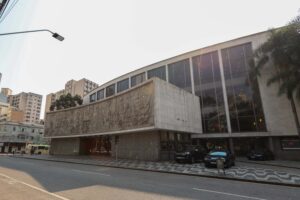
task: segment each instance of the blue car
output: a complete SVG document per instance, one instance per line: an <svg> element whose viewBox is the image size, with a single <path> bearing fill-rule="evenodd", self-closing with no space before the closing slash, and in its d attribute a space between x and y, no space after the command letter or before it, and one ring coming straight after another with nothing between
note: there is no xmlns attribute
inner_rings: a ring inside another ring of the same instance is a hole
<svg viewBox="0 0 300 200"><path fill-rule="evenodd" d="M231 151L223 150L214 150L212 151L211 151L205 156L204 161L205 167L216 167L216 162L218 158L223 158L224 160L224 164L225 168L227 168L235 165L235 157L234 155L229 152Z"/></svg>

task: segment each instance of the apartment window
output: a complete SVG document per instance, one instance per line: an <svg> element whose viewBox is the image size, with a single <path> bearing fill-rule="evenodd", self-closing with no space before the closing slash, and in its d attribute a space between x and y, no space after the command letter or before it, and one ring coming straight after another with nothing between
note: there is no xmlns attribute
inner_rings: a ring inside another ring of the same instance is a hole
<svg viewBox="0 0 300 200"><path fill-rule="evenodd" d="M115 84L113 84L107 87L106 88L106 97L107 97L111 96L115 94Z"/></svg>
<svg viewBox="0 0 300 200"><path fill-rule="evenodd" d="M13 127L13 131L16 131L16 127Z"/></svg>
<svg viewBox="0 0 300 200"><path fill-rule="evenodd" d="M104 99L104 89L97 91L97 100L98 100Z"/></svg>
<svg viewBox="0 0 300 200"><path fill-rule="evenodd" d="M95 102L96 100L96 93L94 93L90 95L90 102Z"/></svg>
<svg viewBox="0 0 300 200"><path fill-rule="evenodd" d="M32 129L32 133L36 132L34 131L36 130Z"/></svg>
<svg viewBox="0 0 300 200"><path fill-rule="evenodd" d="M128 78L121 81L120 80L117 84L117 91L118 93L128 89L129 87L129 79Z"/></svg>
<svg viewBox="0 0 300 200"><path fill-rule="evenodd" d="M191 86L191 79L190 70L189 59L187 59L174 63L168 65L168 68L169 82L175 85L180 88L184 89L190 92L192 91Z"/></svg>
<svg viewBox="0 0 300 200"><path fill-rule="evenodd" d="M153 77L157 77L163 80L166 80L166 70L165 66L161 66L161 67L156 68L148 71L147 73L148 79L149 79Z"/></svg>
<svg viewBox="0 0 300 200"><path fill-rule="evenodd" d="M145 73L142 73L131 77L131 87L133 87L140 84L145 81Z"/></svg>

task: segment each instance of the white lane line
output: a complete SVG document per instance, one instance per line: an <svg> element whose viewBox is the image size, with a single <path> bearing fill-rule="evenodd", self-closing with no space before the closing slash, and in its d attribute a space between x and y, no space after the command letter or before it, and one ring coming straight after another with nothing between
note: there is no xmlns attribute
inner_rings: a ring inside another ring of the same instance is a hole
<svg viewBox="0 0 300 200"><path fill-rule="evenodd" d="M4 177L8 179L9 179L15 183L20 183L27 186L31 188L47 194L55 197L62 200L70 200L70 199L63 197L54 193L52 193L40 188L24 182L18 180L14 178L8 176L4 174L0 173L0 176Z"/></svg>
<svg viewBox="0 0 300 200"><path fill-rule="evenodd" d="M112 175L101 173L88 171L84 171L80 170L72 169L72 171L82 173L91 174L95 175L96 173L96 175L105 176L110 176Z"/></svg>
<svg viewBox="0 0 300 200"><path fill-rule="evenodd" d="M265 199L254 197L248 196L235 194L231 193L219 192L220 191L209 190L197 188L191 188L194 190L200 191L213 193L226 195L238 197L250 199L261 200L267 200Z"/></svg>

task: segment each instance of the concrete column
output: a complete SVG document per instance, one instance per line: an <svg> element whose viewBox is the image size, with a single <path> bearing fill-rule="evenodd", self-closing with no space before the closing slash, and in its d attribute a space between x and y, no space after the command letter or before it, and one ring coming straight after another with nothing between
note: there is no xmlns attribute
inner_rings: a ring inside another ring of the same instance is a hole
<svg viewBox="0 0 300 200"><path fill-rule="evenodd" d="M232 128L231 127L229 111L227 95L226 87L225 82L224 70L223 65L221 53L221 50L218 50L218 56L220 68L221 79L223 92L224 103L226 116L227 126L229 135L231 136L232 132Z"/></svg>
<svg viewBox="0 0 300 200"><path fill-rule="evenodd" d="M190 69L191 83L192 90L192 94L195 94L194 80L193 71L193 64L191 56L189 59Z"/></svg>
<svg viewBox="0 0 300 200"><path fill-rule="evenodd" d="M129 88L131 88L131 76L129 76Z"/></svg>
<svg viewBox="0 0 300 200"><path fill-rule="evenodd" d="M145 80L148 80L148 71L145 71Z"/></svg>
<svg viewBox="0 0 300 200"><path fill-rule="evenodd" d="M166 67L166 81L169 82L169 76L168 69L168 65L164 66Z"/></svg>
<svg viewBox="0 0 300 200"><path fill-rule="evenodd" d="M272 137L268 137L268 146L271 152L272 151L274 154L274 149L273 138Z"/></svg>

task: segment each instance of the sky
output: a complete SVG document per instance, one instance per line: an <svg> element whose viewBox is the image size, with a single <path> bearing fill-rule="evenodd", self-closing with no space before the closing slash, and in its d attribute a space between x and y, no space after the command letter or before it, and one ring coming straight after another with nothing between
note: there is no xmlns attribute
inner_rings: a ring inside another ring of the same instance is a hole
<svg viewBox="0 0 300 200"><path fill-rule="evenodd" d="M126 73L170 57L210 45L284 25L299 13L300 4L299 0L287 0L283 1L269 0L178 0L82 0L19 0L13 9L0 24L0 33L39 29L48 29L65 37L63 42L53 39L49 33L45 32L7 36L0 36L0 71L2 75L1 87L7 87L12 89L14 94L21 92L31 92L44 95L41 117L43 117L46 94L63 89L66 82L71 79L77 80L84 78L94 81L100 85Z"/></svg>

